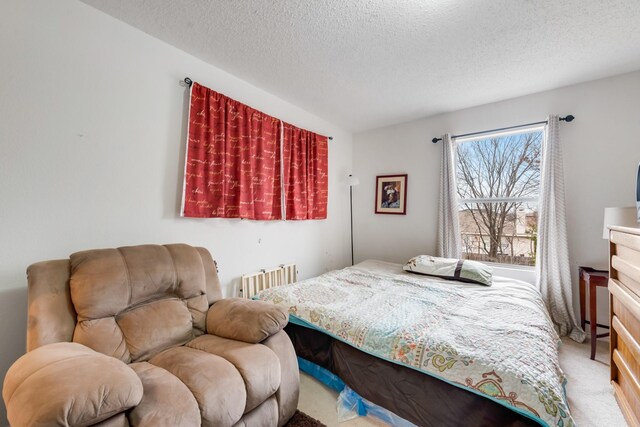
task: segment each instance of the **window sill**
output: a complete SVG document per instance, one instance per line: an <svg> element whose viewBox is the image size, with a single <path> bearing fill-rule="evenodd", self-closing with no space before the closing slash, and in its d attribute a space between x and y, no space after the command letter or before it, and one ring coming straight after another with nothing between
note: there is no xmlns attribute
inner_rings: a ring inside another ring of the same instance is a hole
<svg viewBox="0 0 640 427"><path fill-rule="evenodd" d="M536 270L534 266L528 266L508 264L487 262L482 262L491 267L493 271L493 275L497 277L504 277L522 281L534 286L536 282Z"/></svg>
<svg viewBox="0 0 640 427"><path fill-rule="evenodd" d="M515 264L511 264L499 263L484 261L474 261L476 262L480 262L489 266L502 269L510 269L522 271L535 271L535 266L530 266Z"/></svg>

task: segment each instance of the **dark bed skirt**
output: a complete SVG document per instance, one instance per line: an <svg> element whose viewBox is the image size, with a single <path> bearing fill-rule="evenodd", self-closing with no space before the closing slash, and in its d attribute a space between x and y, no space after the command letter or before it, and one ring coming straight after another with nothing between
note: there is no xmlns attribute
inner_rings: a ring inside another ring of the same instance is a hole
<svg viewBox="0 0 640 427"><path fill-rule="evenodd" d="M454 426L477 427L510 427L541 426L537 422L513 411L489 399L481 397L473 393L412 369L377 358L318 331L289 323L285 329L293 344L297 355L331 371L362 397L421 427L443 427Z"/></svg>

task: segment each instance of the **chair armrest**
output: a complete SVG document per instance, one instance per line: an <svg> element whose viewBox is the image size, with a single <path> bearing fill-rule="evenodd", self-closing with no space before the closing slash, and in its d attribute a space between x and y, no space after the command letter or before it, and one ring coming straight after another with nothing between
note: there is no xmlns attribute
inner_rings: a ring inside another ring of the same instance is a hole
<svg viewBox="0 0 640 427"><path fill-rule="evenodd" d="M262 301L249 300L238 298L226 298L218 301L211 306L207 314L207 332L221 337L251 343L258 343L275 334L284 328L288 322L288 312L286 308Z"/></svg>
<svg viewBox="0 0 640 427"><path fill-rule="evenodd" d="M44 345L20 357L9 369L5 378L2 393L7 410L7 418L13 427L37 425L92 425L135 406L140 403L143 393L142 383L135 372L123 362L115 358L101 354L81 344L65 342Z"/></svg>

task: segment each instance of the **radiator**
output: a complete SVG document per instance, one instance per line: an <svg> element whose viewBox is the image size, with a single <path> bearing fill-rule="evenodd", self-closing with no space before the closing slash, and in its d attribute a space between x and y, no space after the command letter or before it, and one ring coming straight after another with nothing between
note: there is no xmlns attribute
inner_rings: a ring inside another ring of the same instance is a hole
<svg viewBox="0 0 640 427"><path fill-rule="evenodd" d="M249 299L261 291L267 289L277 286L293 283L297 281L297 269L295 264L289 264L266 270L264 269L256 273L241 276L241 286L240 291L241 297Z"/></svg>

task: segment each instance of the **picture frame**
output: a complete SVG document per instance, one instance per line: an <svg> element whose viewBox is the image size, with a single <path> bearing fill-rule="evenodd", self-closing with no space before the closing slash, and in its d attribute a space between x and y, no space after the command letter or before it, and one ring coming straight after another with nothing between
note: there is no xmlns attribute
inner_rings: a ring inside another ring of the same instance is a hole
<svg viewBox="0 0 640 427"><path fill-rule="evenodd" d="M397 174L393 175L382 175L376 177L375 200L375 214L383 214L406 215L407 197L407 186L408 178L407 174Z"/></svg>

